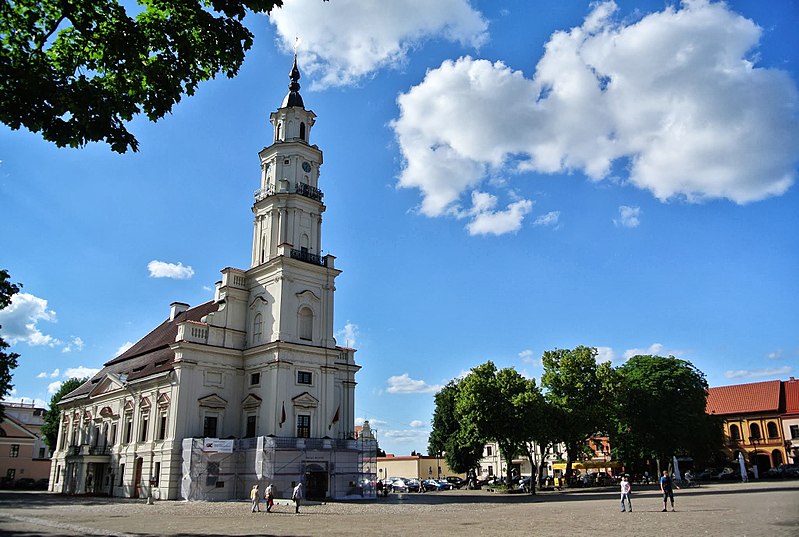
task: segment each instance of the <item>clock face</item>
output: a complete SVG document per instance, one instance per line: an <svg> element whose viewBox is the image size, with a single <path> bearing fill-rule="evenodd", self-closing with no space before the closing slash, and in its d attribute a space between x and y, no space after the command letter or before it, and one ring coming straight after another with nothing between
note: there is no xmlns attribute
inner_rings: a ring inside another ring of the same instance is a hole
<svg viewBox="0 0 799 537"><path fill-rule="evenodd" d="M311 171L311 167L310 163L306 162L303 162L302 165L302 169L307 173L309 173Z"/></svg>

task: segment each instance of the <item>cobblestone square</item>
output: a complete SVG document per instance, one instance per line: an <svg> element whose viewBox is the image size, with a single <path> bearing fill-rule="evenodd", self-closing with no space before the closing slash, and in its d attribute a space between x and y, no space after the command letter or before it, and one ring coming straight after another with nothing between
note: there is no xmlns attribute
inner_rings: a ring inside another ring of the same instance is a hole
<svg viewBox="0 0 799 537"><path fill-rule="evenodd" d="M454 491L420 494L401 494L373 500L303 505L298 516L293 513L293 507L283 503L272 513L250 513L249 501L199 502L165 501L149 505L140 500L61 496L45 493L0 491L0 534L18 536L68 536L87 535L188 537L193 536L348 536L360 534L393 536L446 535L495 535L638 536L651 535L796 537L799 533L799 481L716 484L676 491L676 512L663 513L659 491L653 486L633 490L633 512L620 513L618 495L614 488L542 493L536 496L494 494L484 491Z"/></svg>

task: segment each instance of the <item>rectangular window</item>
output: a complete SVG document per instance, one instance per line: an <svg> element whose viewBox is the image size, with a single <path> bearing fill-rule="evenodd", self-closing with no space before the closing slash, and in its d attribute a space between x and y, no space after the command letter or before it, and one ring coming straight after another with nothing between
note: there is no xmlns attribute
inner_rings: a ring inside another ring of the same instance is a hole
<svg viewBox="0 0 799 537"><path fill-rule="evenodd" d="M493 471L493 467L494 466L490 465L488 467L488 474L489 476L493 476L494 475Z"/></svg>
<svg viewBox="0 0 799 537"><path fill-rule="evenodd" d="M55 476L55 483L58 484L60 480L61 469L61 465L57 465L57 468Z"/></svg>
<svg viewBox="0 0 799 537"><path fill-rule="evenodd" d="M246 425L246 432L245 437L249 438L256 436L256 415L248 415Z"/></svg>
<svg viewBox="0 0 799 537"><path fill-rule="evenodd" d="M305 371L298 371L297 376L297 383L301 384L312 385L312 373Z"/></svg>
<svg viewBox="0 0 799 537"><path fill-rule="evenodd" d="M297 415L297 438L310 438L310 415Z"/></svg>
<svg viewBox="0 0 799 537"><path fill-rule="evenodd" d="M147 415L142 415L141 421L140 442L146 442L148 438L148 431L149 419Z"/></svg>
<svg viewBox="0 0 799 537"><path fill-rule="evenodd" d="M250 384L251 386L255 386L260 384L260 372L255 372L257 373L252 373L250 379Z"/></svg>
<svg viewBox="0 0 799 537"><path fill-rule="evenodd" d="M119 486L124 486L124 482L125 464L120 464L119 469Z"/></svg>
<svg viewBox="0 0 799 537"><path fill-rule="evenodd" d="M799 425L791 425L790 428L791 438L794 439L799 439Z"/></svg>
<svg viewBox="0 0 799 537"><path fill-rule="evenodd" d="M125 433L125 443L127 444L131 442L133 425L133 421L132 416L126 416Z"/></svg>
<svg viewBox="0 0 799 537"><path fill-rule="evenodd" d="M15 458L19 456L19 450L20 446L17 444L12 444L10 447L10 457Z"/></svg>
<svg viewBox="0 0 799 537"><path fill-rule="evenodd" d="M159 462L155 462L154 467L153 479L154 481L154 486L159 486L160 479L161 463Z"/></svg>
<svg viewBox="0 0 799 537"><path fill-rule="evenodd" d="M205 416L204 419L203 432L203 436L207 438L217 438L217 416Z"/></svg>
<svg viewBox="0 0 799 537"><path fill-rule="evenodd" d="M167 422L167 415L164 411L160 416L158 436L158 440L164 440L166 436Z"/></svg>
<svg viewBox="0 0 799 537"><path fill-rule="evenodd" d="M486 456L492 456L492 446L487 446L486 449Z"/></svg>
<svg viewBox="0 0 799 537"><path fill-rule="evenodd" d="M39 453L38 457L39 459L43 459L46 458L46 451L44 447L40 447L39 449Z"/></svg>
<svg viewBox="0 0 799 537"><path fill-rule="evenodd" d="M111 445L115 445L116 441L117 433L117 424L115 421L111 426L111 435L109 443Z"/></svg>
<svg viewBox="0 0 799 537"><path fill-rule="evenodd" d="M10 480L14 480L16 472L16 470L12 468L9 468L7 471L7 479Z"/></svg>

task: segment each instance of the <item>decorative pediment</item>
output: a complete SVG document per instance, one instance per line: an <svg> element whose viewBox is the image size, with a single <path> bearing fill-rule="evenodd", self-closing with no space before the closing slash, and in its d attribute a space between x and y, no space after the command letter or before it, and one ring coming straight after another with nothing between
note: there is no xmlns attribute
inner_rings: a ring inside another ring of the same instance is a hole
<svg viewBox="0 0 799 537"><path fill-rule="evenodd" d="M139 401L139 405L141 409L145 410L150 408L151 407L151 403L149 398L147 397L141 397Z"/></svg>
<svg viewBox="0 0 799 537"><path fill-rule="evenodd" d="M100 411L100 416L104 417L105 418L111 418L116 417L111 407L109 406L104 406Z"/></svg>
<svg viewBox="0 0 799 537"><path fill-rule="evenodd" d="M90 410L86 410L83 414L83 419L86 420L91 420L92 418L92 414Z"/></svg>
<svg viewBox="0 0 799 537"><path fill-rule="evenodd" d="M198 399L198 402L201 407L212 408L217 408L222 409L227 407L228 403L227 401L216 394L212 394Z"/></svg>
<svg viewBox="0 0 799 537"><path fill-rule="evenodd" d="M252 309L259 306L266 304L268 304L268 302L265 297L264 299L263 293L261 293L253 298L249 306Z"/></svg>
<svg viewBox="0 0 799 537"><path fill-rule="evenodd" d="M123 408L124 412L129 413L127 412L132 412L134 408L134 404L132 400L128 399L129 400L126 400Z"/></svg>
<svg viewBox="0 0 799 537"><path fill-rule="evenodd" d="M164 407L169 406L171 400L169 395L166 393L162 393L158 396L157 401L157 405L160 407Z"/></svg>
<svg viewBox="0 0 799 537"><path fill-rule="evenodd" d="M92 389L89 394L90 397L98 396L102 394L109 393L122 389L124 386L122 382L118 376L114 374L107 374L104 378L99 381Z"/></svg>
<svg viewBox="0 0 799 537"><path fill-rule="evenodd" d="M303 392L303 393L299 395L292 398L292 402L295 407L308 408L317 408L320 401L307 392Z"/></svg>
<svg viewBox="0 0 799 537"><path fill-rule="evenodd" d="M241 404L242 408L247 409L251 409L256 408L260 406L262 402L262 398L254 394L248 394L243 400Z"/></svg>
<svg viewBox="0 0 799 537"><path fill-rule="evenodd" d="M297 299L304 299L308 301L314 300L315 301L320 301L320 298L317 296L311 291L307 289L295 295L299 298Z"/></svg>

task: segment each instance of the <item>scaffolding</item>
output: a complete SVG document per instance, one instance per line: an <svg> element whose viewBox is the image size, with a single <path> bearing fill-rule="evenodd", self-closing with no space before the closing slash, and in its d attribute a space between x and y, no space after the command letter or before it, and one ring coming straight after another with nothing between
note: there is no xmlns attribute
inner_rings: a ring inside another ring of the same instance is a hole
<svg viewBox="0 0 799 537"><path fill-rule="evenodd" d="M205 438L188 438L183 440L181 498L188 500L222 501L248 498L253 484L258 484L262 490L271 483L277 497L289 497L296 482L304 482L306 497L313 499L350 499L375 497L375 491L377 442L372 438L347 439L263 437L224 440Z"/></svg>

